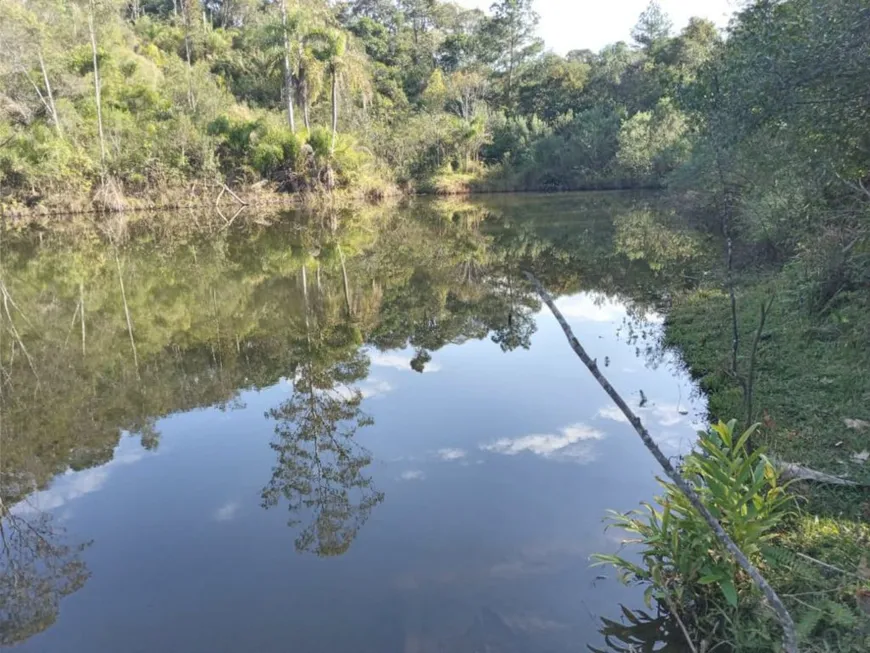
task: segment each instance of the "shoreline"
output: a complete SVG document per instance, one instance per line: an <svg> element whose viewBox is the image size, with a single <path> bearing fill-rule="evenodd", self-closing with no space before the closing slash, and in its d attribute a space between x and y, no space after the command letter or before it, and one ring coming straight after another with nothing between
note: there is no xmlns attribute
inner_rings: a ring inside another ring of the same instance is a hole
<svg viewBox="0 0 870 653"><path fill-rule="evenodd" d="M213 184L202 187L214 190L214 197L197 196L197 183L188 188L166 190L162 201L160 192L123 197L122 203L112 206L98 205L94 197L75 197L67 202L68 208L60 208L59 197L54 196L45 203L30 207L18 202L11 204L0 203L0 219L10 219L15 222L64 217L110 215L132 213L225 208L241 208L263 206L284 206L297 209L320 207L333 202L345 202L377 204L390 199L457 197L516 194L537 194L558 195L572 193L658 191L665 190L661 185L651 184L624 185L614 184L592 184L560 189L526 188L475 188L468 186L450 191L403 189L393 186L375 191L371 189L340 189L329 191L284 192L260 182L248 186L232 188L224 184Z"/></svg>

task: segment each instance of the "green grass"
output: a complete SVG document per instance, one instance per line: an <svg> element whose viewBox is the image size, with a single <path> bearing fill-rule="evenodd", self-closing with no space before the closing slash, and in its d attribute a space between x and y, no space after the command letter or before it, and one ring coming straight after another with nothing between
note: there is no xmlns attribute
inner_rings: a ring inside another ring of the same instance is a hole
<svg viewBox="0 0 870 653"><path fill-rule="evenodd" d="M737 294L740 341L739 372L745 375L764 299L776 296L757 351L753 420L763 421L755 442L777 458L870 485L870 461L862 463L852 456L870 450L870 427L863 430L848 428L844 419L870 420L870 293L844 294L826 316L813 316L806 306L799 281L788 273L752 279L740 284ZM780 539L781 562L768 569L771 582L786 597L802 635L804 651L870 651L870 637L865 610L859 606L858 592L870 588L870 577L863 584L858 578L862 558L870 559L870 489L801 483L792 486L799 497L799 511L789 522ZM666 324L665 343L679 350L690 370L708 396L710 417L715 420L746 415L742 389L730 371L731 319L728 295L724 291L705 289L675 299ZM854 575L839 574L794 555L798 551Z"/></svg>

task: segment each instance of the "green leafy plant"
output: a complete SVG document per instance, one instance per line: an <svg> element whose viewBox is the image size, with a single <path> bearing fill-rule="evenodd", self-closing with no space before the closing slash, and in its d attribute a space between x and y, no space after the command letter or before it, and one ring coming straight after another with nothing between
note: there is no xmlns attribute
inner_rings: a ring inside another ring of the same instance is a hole
<svg viewBox="0 0 870 653"><path fill-rule="evenodd" d="M641 544L639 564L617 555L595 555L598 564L610 564L619 569L622 581L646 583L645 600L649 604L655 599L682 613L689 607L699 622L704 621L707 632L721 621L718 617L755 604L751 581L740 568L681 491L672 483L659 480L665 493L655 498L655 504L643 503L644 510L610 514L611 525L638 535L634 542ZM755 425L739 435L734 432L736 421L720 422L701 434L696 449L685 458L682 467L682 475L693 486L705 505L754 564L763 566L763 549L777 534L777 527L788 513L792 499L785 491L786 486L780 483L776 469L761 450L748 451L747 444L755 429Z"/></svg>

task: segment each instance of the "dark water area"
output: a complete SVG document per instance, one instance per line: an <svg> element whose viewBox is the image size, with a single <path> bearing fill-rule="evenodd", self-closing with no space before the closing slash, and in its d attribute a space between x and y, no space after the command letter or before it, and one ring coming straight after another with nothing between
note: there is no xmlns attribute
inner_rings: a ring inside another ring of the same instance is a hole
<svg viewBox="0 0 870 653"><path fill-rule="evenodd" d="M607 509L629 510L656 494L656 465L632 430L571 351L555 320L523 280L522 270L533 270L556 297L568 321L615 386L634 404L668 455L686 452L703 417L704 403L676 357L659 344L668 297L697 281L704 243L679 226L679 215L655 195L590 193L553 196L500 196L478 201L417 202L407 207L246 216L227 228L165 229L116 221L99 229L3 235L0 458L3 537L0 589L0 643L23 652L478 652L556 652L601 650L662 650L654 624L632 624L622 609L644 609L640 588L621 586L611 569L590 566L590 554L618 552L625 534L604 528Z"/></svg>

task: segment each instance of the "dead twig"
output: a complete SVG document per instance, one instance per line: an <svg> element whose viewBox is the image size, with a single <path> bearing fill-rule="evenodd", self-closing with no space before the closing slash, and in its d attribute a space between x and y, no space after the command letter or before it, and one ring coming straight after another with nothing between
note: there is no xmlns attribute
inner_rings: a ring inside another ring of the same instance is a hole
<svg viewBox="0 0 870 653"><path fill-rule="evenodd" d="M796 556L802 559L815 564L826 569L836 572L840 574L856 578L860 580L865 580L862 576L845 570L825 562L821 561L801 552L795 552Z"/></svg>
<svg viewBox="0 0 870 653"><path fill-rule="evenodd" d="M241 205L237 210L232 217L228 221L227 219L220 210L219 207L216 207L219 213L224 220L225 224L220 230L222 231L228 229L233 223L239 215L243 212L247 205Z"/></svg>
<svg viewBox="0 0 870 653"><path fill-rule="evenodd" d="M855 487L867 486L863 484L815 470L793 463L776 460L773 460L775 465L784 479L788 480L811 481L825 484Z"/></svg>
<svg viewBox="0 0 870 653"><path fill-rule="evenodd" d="M226 192L240 204L243 206L247 206L249 204L243 200L233 191L224 183L222 192Z"/></svg>
<svg viewBox="0 0 870 653"><path fill-rule="evenodd" d="M850 188L860 193L862 193L870 199L870 189L867 188L860 179L855 182L853 182L844 178L838 173L834 171L835 176L842 182Z"/></svg>
<svg viewBox="0 0 870 653"><path fill-rule="evenodd" d="M751 350L748 369L748 376L745 385L744 399L746 414L746 425L752 424L753 420L753 396L756 367L756 358L757 352L763 333L766 321L774 302L775 296L771 296L767 302L762 302L760 309L761 313L758 327L756 331Z"/></svg>
<svg viewBox="0 0 870 653"><path fill-rule="evenodd" d="M676 608L670 598L665 593L664 597L673 617L675 618L684 636L686 642L691 652L692 653L698 653L697 649L693 643L687 628L680 617Z"/></svg>
<svg viewBox="0 0 870 653"><path fill-rule="evenodd" d="M590 357L578 340L551 297L534 275L526 271L525 275L532 284L541 298L547 305L559 323L572 348L596 380L629 421L647 448L668 476L681 491L710 527L718 539L760 589L777 616L783 630L783 648L786 653L798 653L797 637L794 622L787 608L776 592L745 555L703 503L694 489L689 485L654 441L640 419L599 370L597 362Z"/></svg>

